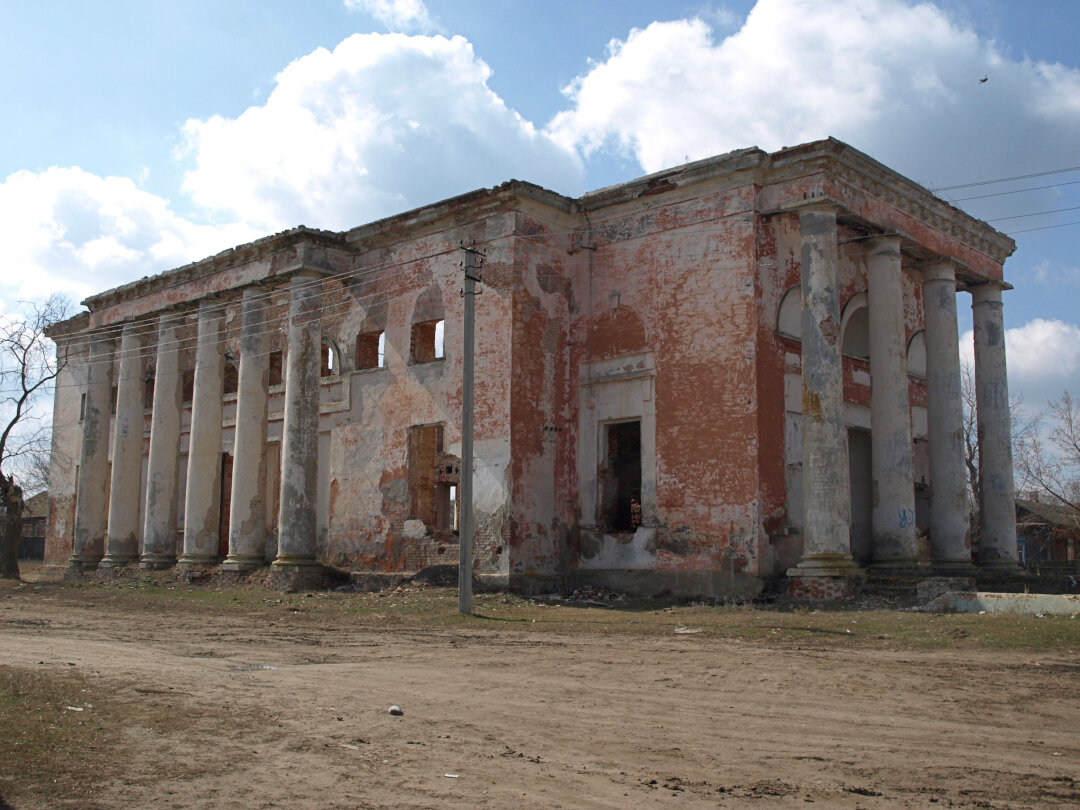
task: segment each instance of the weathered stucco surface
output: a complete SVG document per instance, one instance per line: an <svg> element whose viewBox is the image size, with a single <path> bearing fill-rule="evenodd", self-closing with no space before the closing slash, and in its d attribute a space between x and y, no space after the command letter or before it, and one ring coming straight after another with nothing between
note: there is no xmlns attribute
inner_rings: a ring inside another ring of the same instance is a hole
<svg viewBox="0 0 1080 810"><path fill-rule="evenodd" d="M953 263L960 288L1000 277L1012 242L856 151L832 140L770 154L745 149L570 200L517 180L338 234L299 228L88 299L89 313L55 331L72 360L56 393L56 456L79 459L84 428L78 417L89 334L117 334L125 323L144 324L142 373L153 380L158 318L181 316L178 386L186 386L195 363L196 316L202 300L221 307L223 375L200 378L222 389L220 447L189 463L192 394L183 389L176 469L183 504L186 469L221 470L220 505L204 492L196 499L220 514L199 514L200 536L221 536L219 555L235 554L238 568L295 554L354 569L396 571L457 562L453 493L459 481L461 446L462 244L475 244L486 253L477 303L474 480L476 573L529 590L582 579L647 592L749 593L797 563L804 553L802 475L803 368L799 293L806 236L799 210L824 203L835 210L836 315L829 334L845 349L840 360L844 431L833 465L858 464L871 427L872 371L867 353L867 238L888 234L900 248L899 277L888 282L905 346L888 347L894 363L907 362L916 505L929 482L921 266L935 258ZM71 552L76 500L74 470L55 466L48 561L62 566ZM316 330L289 330L289 286L302 277L319 278ZM300 437L285 421L286 402L312 401L318 391L317 419L302 430L302 452L282 455L283 436ZM861 517L868 494L852 484L851 552L859 564L873 559L873 540ZM237 369L253 346L265 355L242 385L259 386L266 403L252 395L243 431L237 429ZM241 345L242 294L256 288L266 311L262 335ZM319 380L298 373L314 368L308 339L322 343ZM244 498L246 519L228 524L230 494ZM152 420L148 387L143 453ZM175 514L178 537L186 516ZM233 447L242 432L246 452ZM282 519L291 535L278 537Z"/></svg>

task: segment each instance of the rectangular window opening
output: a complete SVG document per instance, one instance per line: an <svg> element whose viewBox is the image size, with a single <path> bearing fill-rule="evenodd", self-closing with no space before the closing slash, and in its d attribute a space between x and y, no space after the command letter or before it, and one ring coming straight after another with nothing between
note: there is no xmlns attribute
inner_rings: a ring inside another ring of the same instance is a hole
<svg viewBox="0 0 1080 810"><path fill-rule="evenodd" d="M355 366L357 370L385 368L385 332L379 331L359 334L356 340L356 349Z"/></svg>
<svg viewBox="0 0 1080 810"><path fill-rule="evenodd" d="M283 355L282 351L274 351L269 354L268 363L268 386L274 386L283 384Z"/></svg>
<svg viewBox="0 0 1080 810"><path fill-rule="evenodd" d="M411 356L414 363L425 363L443 359L444 355L444 320L438 320L413 324L411 338Z"/></svg>
<svg viewBox="0 0 1080 810"><path fill-rule="evenodd" d="M458 532L457 489L455 484L440 483L435 486L435 528L442 531Z"/></svg>
<svg viewBox="0 0 1080 810"><path fill-rule="evenodd" d="M193 402L194 383L195 375L194 368L182 372L182 399L185 404Z"/></svg>

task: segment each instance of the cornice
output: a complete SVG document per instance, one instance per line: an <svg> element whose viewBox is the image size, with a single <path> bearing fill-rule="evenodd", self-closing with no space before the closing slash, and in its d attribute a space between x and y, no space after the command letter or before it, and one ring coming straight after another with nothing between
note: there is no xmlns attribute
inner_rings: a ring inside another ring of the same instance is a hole
<svg viewBox="0 0 1080 810"><path fill-rule="evenodd" d="M99 310L207 277L231 268L270 258L279 253L306 245L309 252L321 248L325 257L326 249L349 250L342 233L298 226L292 229L262 238L249 243L225 250L213 256L158 274L140 279L89 297L81 303L92 310ZM274 275L281 275L302 269L293 261L276 271Z"/></svg>
<svg viewBox="0 0 1080 810"><path fill-rule="evenodd" d="M798 173L822 173L887 205L950 238L958 240L1001 264L1016 250L1016 243L1011 238L938 197L929 190L843 142L831 138L777 152L770 156L770 175L786 175L794 171ZM776 182L780 178L771 176L769 182Z"/></svg>

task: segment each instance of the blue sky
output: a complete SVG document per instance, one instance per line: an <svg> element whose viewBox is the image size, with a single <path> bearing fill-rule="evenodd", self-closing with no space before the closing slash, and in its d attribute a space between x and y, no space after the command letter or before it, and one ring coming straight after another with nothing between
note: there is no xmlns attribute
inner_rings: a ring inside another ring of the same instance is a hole
<svg viewBox="0 0 1080 810"><path fill-rule="evenodd" d="M339 229L517 176L572 195L693 159L753 144L769 150L832 134L940 193L1018 239L1018 251L1005 268L1016 290L1006 296L1011 388L1036 406L1067 387L1080 393L1080 224L1080 184L1080 170L1009 183L948 189L963 184L1080 167L1080 4L1070 0L940 0L937 4L890 0L740 0L723 3L360 0L157 2L55 2L0 5L0 228L9 261L0 278L0 310L59 288L78 298L296 224ZM966 296L961 296L962 329L971 322Z"/></svg>

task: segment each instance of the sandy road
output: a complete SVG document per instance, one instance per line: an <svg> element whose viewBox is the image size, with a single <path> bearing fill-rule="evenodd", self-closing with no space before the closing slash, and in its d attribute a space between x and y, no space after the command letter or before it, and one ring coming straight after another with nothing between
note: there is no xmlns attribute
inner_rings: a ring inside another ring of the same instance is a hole
<svg viewBox="0 0 1080 810"><path fill-rule="evenodd" d="M290 611L142 611L60 590L42 595L23 588L0 597L0 662L22 668L75 671L91 680L92 690L134 710L118 749L94 754L124 764L86 804L42 791L15 798L16 810L62 806L203 808L508 807L540 808L733 807L930 807L1074 807L1080 804L1080 655L1060 651L1039 655L992 650L945 651L860 649L824 644L808 648L711 638L706 635L634 636L524 630L494 622L479 628L382 629ZM386 713L392 702L404 708L403 718Z"/></svg>

